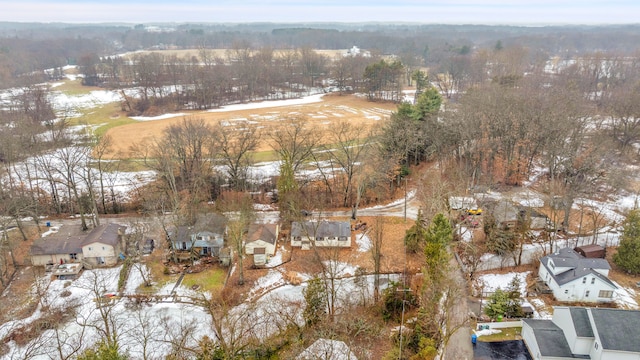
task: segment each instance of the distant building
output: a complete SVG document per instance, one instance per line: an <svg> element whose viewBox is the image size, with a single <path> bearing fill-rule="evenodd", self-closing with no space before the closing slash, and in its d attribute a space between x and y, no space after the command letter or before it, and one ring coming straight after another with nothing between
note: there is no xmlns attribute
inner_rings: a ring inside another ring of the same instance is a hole
<svg viewBox="0 0 640 360"><path fill-rule="evenodd" d="M611 302L617 286L607 277L610 269L609 263L604 259L586 258L569 248L563 248L557 252L546 256L540 259L539 276L552 291L557 300L561 301L600 302Z"/></svg>
<svg viewBox="0 0 640 360"><path fill-rule="evenodd" d="M351 226L349 222L333 221L322 220L320 221L315 221L293 222L291 230L291 247L300 247L304 250L308 250L315 246L318 247L351 247Z"/></svg>
<svg viewBox="0 0 640 360"><path fill-rule="evenodd" d="M562 307L555 307L552 320L523 319L522 336L534 360L586 359L597 360L635 360L640 359L640 337L637 332L640 327L640 311L604 308Z"/></svg>
<svg viewBox="0 0 640 360"><path fill-rule="evenodd" d="M371 55L369 51L362 51L361 49L354 45L354 46L346 51L343 55L345 57L355 57L357 56L370 57Z"/></svg>

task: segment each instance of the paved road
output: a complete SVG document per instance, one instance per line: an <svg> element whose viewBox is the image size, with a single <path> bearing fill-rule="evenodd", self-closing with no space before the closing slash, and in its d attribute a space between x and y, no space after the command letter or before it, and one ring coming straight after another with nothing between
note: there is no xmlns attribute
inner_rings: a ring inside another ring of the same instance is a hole
<svg viewBox="0 0 640 360"><path fill-rule="evenodd" d="M451 263L452 269L452 277L461 292L453 308L453 322L454 326L464 322L467 324L459 328L451 337L445 349L444 360L472 360L474 357L473 347L470 339L471 329L468 323L469 317L469 311L467 297L467 287L463 272L462 272L454 258Z"/></svg>

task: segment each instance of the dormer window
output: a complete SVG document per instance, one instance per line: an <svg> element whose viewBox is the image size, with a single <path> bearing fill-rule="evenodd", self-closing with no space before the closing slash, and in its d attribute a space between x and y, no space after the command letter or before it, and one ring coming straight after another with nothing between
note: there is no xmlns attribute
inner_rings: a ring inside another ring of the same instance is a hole
<svg viewBox="0 0 640 360"><path fill-rule="evenodd" d="M553 261L549 261L549 264L551 268L555 270L555 263L554 265Z"/></svg>

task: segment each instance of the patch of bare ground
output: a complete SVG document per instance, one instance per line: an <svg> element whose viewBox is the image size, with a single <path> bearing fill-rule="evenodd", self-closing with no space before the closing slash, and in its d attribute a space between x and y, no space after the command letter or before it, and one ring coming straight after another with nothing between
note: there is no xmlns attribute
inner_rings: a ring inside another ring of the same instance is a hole
<svg viewBox="0 0 640 360"><path fill-rule="evenodd" d="M285 235L278 240L278 248L283 264L276 267L268 268L254 268L251 255L245 257L243 262L244 276L244 285L238 285L239 272L236 268L226 283L225 291L235 303L246 297L260 278L266 275L271 271L278 271L282 274L283 280L281 284L299 285L303 275L312 276L323 271L318 261L329 260L336 260L357 268L362 268L368 273L373 272L373 260L369 251L359 251L356 239L363 234L363 230L353 232L351 248L335 249L318 248L314 250L303 250L291 247L289 240ZM416 273L420 271L423 258L421 253L411 254L405 254L403 241L405 232L413 223L410 219L405 222L402 218L392 217L385 217L384 238L382 245L382 252L381 273L403 273L406 258L407 269L409 273ZM374 217L360 217L360 221L370 224L374 221ZM356 274L344 274L347 276Z"/></svg>
<svg viewBox="0 0 640 360"><path fill-rule="evenodd" d="M261 128L267 133L277 130L285 118L303 118L325 142L330 142L332 131L338 122L347 122L353 125L360 125L370 129L380 125L382 120L388 117L396 108L397 104L389 102L371 102L361 97L350 95L327 94L323 97L321 102L305 104L224 112L190 111L181 112L187 115L167 119L134 123L112 128L107 132L114 141L107 158L138 158L144 155L135 153L131 148L131 144L141 144L160 138L167 127L180 123L185 118L198 118L213 126L223 120L232 126L239 124L238 131L242 131L246 124L250 122ZM263 136L257 151L270 151L271 147L267 136ZM363 136L368 135L364 131Z"/></svg>
<svg viewBox="0 0 640 360"><path fill-rule="evenodd" d="M23 264L28 263L29 253L30 248L35 238L39 237L37 226L25 226L24 230L28 240L23 240L22 236L18 230L16 229L9 232L9 239L17 266L14 269L13 262L9 262L9 273L14 275L6 289L1 289L0 302L0 324L12 319L19 319L29 316L36 308L38 300L33 294L33 285L36 277L42 276L43 269L39 267L34 267Z"/></svg>
<svg viewBox="0 0 640 360"><path fill-rule="evenodd" d="M617 253L618 249L617 247L607 247L606 258L611 266L611 269L608 276L609 278L617 283L622 287L634 289L636 294L635 299L638 304L640 304L640 287L637 285L640 281L640 275L633 275L626 272L616 265L613 261L613 256Z"/></svg>

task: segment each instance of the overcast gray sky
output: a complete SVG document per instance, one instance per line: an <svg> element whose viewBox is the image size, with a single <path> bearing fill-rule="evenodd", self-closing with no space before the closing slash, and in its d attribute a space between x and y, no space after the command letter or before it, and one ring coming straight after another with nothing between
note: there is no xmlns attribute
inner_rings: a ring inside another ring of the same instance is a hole
<svg viewBox="0 0 640 360"><path fill-rule="evenodd" d="M105 0L101 1L81 0L47 1L39 0L4 1L0 2L0 21L39 22L119 22L138 23L161 22L360 22L407 22L461 24L508 24L531 25L566 24L615 24L639 22L640 0L619 0L605 1L583 0L558 1L548 0L528 1L506 0L389 0L385 1L377 0L360 1L350 0L279 0L275 1L263 0L186 0L182 1L168 0Z"/></svg>

